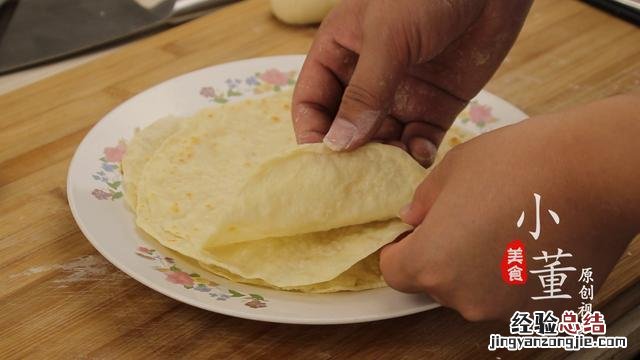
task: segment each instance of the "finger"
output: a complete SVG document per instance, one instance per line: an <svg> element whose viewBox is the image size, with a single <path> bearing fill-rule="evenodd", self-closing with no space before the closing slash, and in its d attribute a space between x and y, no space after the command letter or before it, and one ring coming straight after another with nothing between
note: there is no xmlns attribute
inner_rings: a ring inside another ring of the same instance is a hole
<svg viewBox="0 0 640 360"><path fill-rule="evenodd" d="M421 265L419 262L412 261L419 253L420 241L417 236L417 229L397 242L389 244L382 248L380 255L380 266L381 272L386 283L391 287L399 291L413 293L425 291L420 285L419 277Z"/></svg>
<svg viewBox="0 0 640 360"><path fill-rule="evenodd" d="M383 31L379 38L372 39L365 36L361 53L350 81L344 92L338 112L324 140L328 147L335 151L351 150L362 145L371 139L379 128L383 120L387 115L397 86L401 79L403 71L406 66L406 61L399 58L395 52L390 50L386 45L395 43L390 39L386 39ZM381 31L368 31L369 36L378 36Z"/></svg>
<svg viewBox="0 0 640 360"><path fill-rule="evenodd" d="M443 169L438 166L434 168L417 188L412 200L401 212L401 219L406 223L416 227L413 232L398 241L385 246L382 250L380 256L380 268L385 281L394 289L406 292L425 292L425 282L420 279L422 266L420 254L425 254L426 234L423 227L426 215L435 203L442 188ZM417 255L418 261L415 261Z"/></svg>
<svg viewBox="0 0 640 360"><path fill-rule="evenodd" d="M387 141L399 140L401 135L403 131L403 127L401 123L396 119L390 116L386 116L382 121L380 126L372 138L376 140Z"/></svg>
<svg viewBox="0 0 640 360"><path fill-rule="evenodd" d="M331 118L328 111L312 103L298 103L294 108L293 125L297 143L299 144L312 143L317 143L321 142L330 126Z"/></svg>
<svg viewBox="0 0 640 360"><path fill-rule="evenodd" d="M292 116L294 130L298 143L321 142L327 132L336 113L343 90L343 84L347 82L354 67L356 55L333 40L330 35L319 34L311 49L299 75L293 96Z"/></svg>
<svg viewBox="0 0 640 360"><path fill-rule="evenodd" d="M329 69L322 66L314 59L310 59L304 64L293 95L292 115L294 132L298 143L320 142L328 130L337 107L342 88Z"/></svg>
<svg viewBox="0 0 640 360"><path fill-rule="evenodd" d="M423 166L428 167L433 164L437 154L437 148L441 142L444 136L445 130L433 124L425 122L412 122L404 126L401 141L406 144L410 154Z"/></svg>
<svg viewBox="0 0 640 360"><path fill-rule="evenodd" d="M415 122L427 122L445 130L449 128L459 112L463 110L467 103L467 101L454 96L432 84L425 80L420 79L411 75L405 77L399 85L394 97L393 103L391 107L391 115L395 118L404 123Z"/></svg>
<svg viewBox="0 0 640 360"><path fill-rule="evenodd" d="M426 168L432 165L436 158L437 148L435 144L431 141L425 138L421 137L412 137L407 143L407 147L409 152L413 158Z"/></svg>
<svg viewBox="0 0 640 360"><path fill-rule="evenodd" d="M410 203L403 208L400 213L401 220L406 223L415 226L420 225L435 202L442 188L441 167L436 165L417 188Z"/></svg>

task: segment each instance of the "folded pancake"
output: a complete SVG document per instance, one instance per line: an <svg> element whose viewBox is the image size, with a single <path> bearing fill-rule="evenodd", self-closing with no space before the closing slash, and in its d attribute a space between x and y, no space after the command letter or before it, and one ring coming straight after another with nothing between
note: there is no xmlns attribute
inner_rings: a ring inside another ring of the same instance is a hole
<svg viewBox="0 0 640 360"><path fill-rule="evenodd" d="M225 212L210 237L209 244L222 244L271 237L289 236L330 230L352 225L396 218L401 207L409 202L417 185L423 180L427 171L399 147L376 143L370 143L354 151L340 153L332 151L322 144L308 144L297 147L262 163L256 171L246 180L229 211Z"/></svg>
<svg viewBox="0 0 640 360"><path fill-rule="evenodd" d="M376 251L386 244L392 241L399 235L412 228L396 219L384 221L343 227L327 231L301 234L284 237L262 239L217 247L203 253L207 260L201 262L215 265L247 279L260 279L277 287L291 287L314 284L334 279L353 265Z"/></svg>

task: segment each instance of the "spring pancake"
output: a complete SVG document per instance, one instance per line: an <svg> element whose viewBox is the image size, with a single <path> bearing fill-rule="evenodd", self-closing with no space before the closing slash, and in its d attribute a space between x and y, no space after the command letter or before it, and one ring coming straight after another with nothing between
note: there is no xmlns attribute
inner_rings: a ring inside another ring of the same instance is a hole
<svg viewBox="0 0 640 360"><path fill-rule="evenodd" d="M192 117L178 121L164 120L137 133L131 144L136 150L123 161L124 179L136 210L138 226L168 247L195 259L216 273L238 281L292 290L319 292L367 289L381 286L379 269L372 265L378 249L411 228L396 219L398 208L409 201L414 190L427 172L399 148L372 143L350 153L333 153L320 144L299 146L295 143L289 116L290 91L266 98L246 101L204 110ZM460 139L460 133L450 132L444 140L441 153Z"/></svg>

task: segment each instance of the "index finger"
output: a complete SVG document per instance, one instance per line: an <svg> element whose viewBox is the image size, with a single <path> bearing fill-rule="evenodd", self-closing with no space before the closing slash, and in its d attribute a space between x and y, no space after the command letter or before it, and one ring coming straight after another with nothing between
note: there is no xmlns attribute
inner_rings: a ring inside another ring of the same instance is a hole
<svg viewBox="0 0 640 360"><path fill-rule="evenodd" d="M302 68L294 91L292 109L293 126L298 144L321 142L329 129L337 111L342 95L344 85L348 80L353 69L356 55L336 42L330 36L319 34L312 46Z"/></svg>

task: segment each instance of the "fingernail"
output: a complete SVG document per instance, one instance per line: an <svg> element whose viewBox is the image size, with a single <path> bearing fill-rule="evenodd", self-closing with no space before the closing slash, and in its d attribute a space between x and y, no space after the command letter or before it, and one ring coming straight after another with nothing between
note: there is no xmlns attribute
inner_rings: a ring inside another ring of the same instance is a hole
<svg viewBox="0 0 640 360"><path fill-rule="evenodd" d="M357 130L355 126L350 122L342 118L336 118L333 123L329 131L323 140L324 144L332 150L335 151L340 151L345 150L353 138Z"/></svg>
<svg viewBox="0 0 640 360"><path fill-rule="evenodd" d="M323 140L323 136L321 133L313 131L305 131L307 132L302 132L298 134L296 134L296 139L298 144L314 143L318 143L322 141Z"/></svg>
<svg viewBox="0 0 640 360"><path fill-rule="evenodd" d="M419 162L422 164L431 164L434 160L437 152L437 148L434 143L429 140L425 138L415 137L410 140L408 145L410 150L411 155Z"/></svg>
<svg viewBox="0 0 640 360"><path fill-rule="evenodd" d="M411 203L408 203L401 208L399 212L399 215L401 219L405 218L408 214L411 208Z"/></svg>

